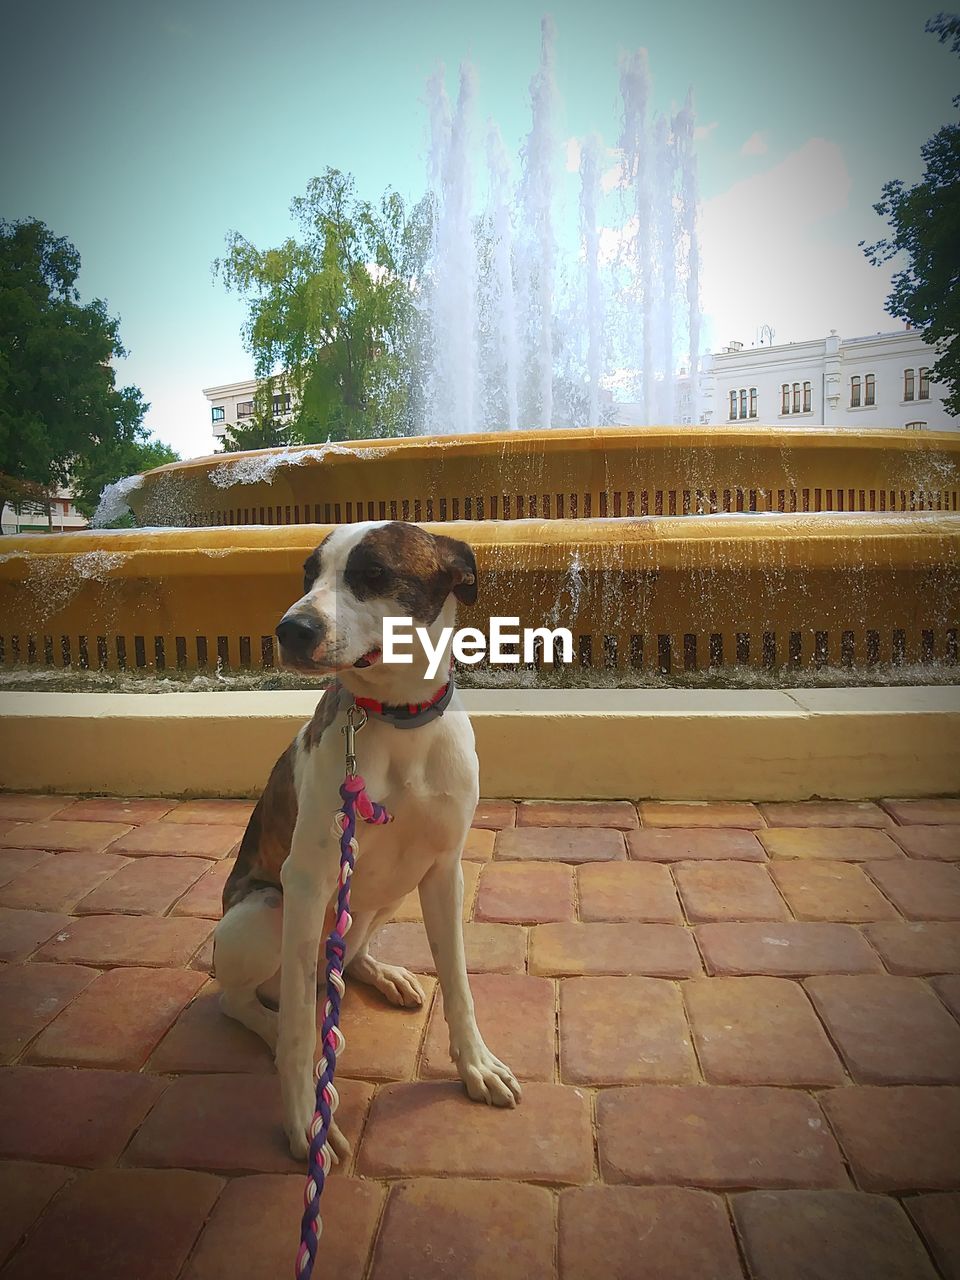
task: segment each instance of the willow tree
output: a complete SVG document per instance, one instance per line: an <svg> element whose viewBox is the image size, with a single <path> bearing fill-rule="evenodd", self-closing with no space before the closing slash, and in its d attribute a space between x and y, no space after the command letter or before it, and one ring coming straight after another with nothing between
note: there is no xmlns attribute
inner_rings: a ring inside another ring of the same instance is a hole
<svg viewBox="0 0 960 1280"><path fill-rule="evenodd" d="M235 230L228 235L226 254L214 267L228 288L243 296L248 307L243 333L259 382L253 411L261 433L268 432L275 396L290 392L294 413L289 436L304 442L408 434L413 428L418 389L416 285L423 268L429 237L429 206L425 200L409 209L398 193L388 190L376 205L358 197L352 177L329 167L290 208L300 233L275 248L260 249Z"/></svg>

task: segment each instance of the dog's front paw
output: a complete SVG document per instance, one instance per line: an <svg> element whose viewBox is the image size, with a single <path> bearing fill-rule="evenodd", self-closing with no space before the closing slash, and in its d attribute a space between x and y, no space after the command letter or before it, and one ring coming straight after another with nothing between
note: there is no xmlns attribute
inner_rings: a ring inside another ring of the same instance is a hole
<svg viewBox="0 0 960 1280"><path fill-rule="evenodd" d="M479 1049L459 1055L455 1059L459 1075L471 1099L489 1105L513 1108L520 1102L522 1094L521 1088L512 1071L482 1044Z"/></svg>
<svg viewBox="0 0 960 1280"><path fill-rule="evenodd" d="M308 1158L311 1141L311 1130L315 1114L316 1102L313 1081L286 1111L285 1126L292 1156L296 1159L302 1161ZM331 1149L333 1164L346 1163L353 1152L350 1143L339 1127L335 1119L332 1119L326 1140Z"/></svg>

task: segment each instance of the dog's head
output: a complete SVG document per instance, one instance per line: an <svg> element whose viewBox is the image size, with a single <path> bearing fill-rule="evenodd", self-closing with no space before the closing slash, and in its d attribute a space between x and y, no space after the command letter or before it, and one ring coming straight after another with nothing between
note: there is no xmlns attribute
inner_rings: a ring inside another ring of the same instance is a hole
<svg viewBox="0 0 960 1280"><path fill-rule="evenodd" d="M477 594L477 567L472 549L464 542L431 533L407 522L339 526L311 553L304 566L304 594L288 610L276 628L283 665L303 673L323 675L333 670L368 667L379 659L385 616L412 617L414 626L429 626L436 621L451 595L462 603L473 604Z"/></svg>

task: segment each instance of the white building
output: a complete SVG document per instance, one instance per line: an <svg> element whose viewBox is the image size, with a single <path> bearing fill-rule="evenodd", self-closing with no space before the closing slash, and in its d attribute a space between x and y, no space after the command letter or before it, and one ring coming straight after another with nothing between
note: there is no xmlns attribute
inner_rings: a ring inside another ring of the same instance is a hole
<svg viewBox="0 0 960 1280"><path fill-rule="evenodd" d="M735 341L719 352L705 357L700 386L700 422L715 425L749 422L801 427L818 425L919 430L960 430L960 420L948 414L944 406L945 387L931 381L929 373L938 356L917 330L906 328L898 331L848 339L840 338L834 330L825 338L782 345L744 347Z"/></svg>
<svg viewBox="0 0 960 1280"><path fill-rule="evenodd" d="M88 528L87 518L78 511L73 503L73 496L68 489L56 489L50 500L50 511L49 518L45 506L25 501L15 505L3 504L0 520L3 534L13 534L37 532L60 532Z"/></svg>
<svg viewBox="0 0 960 1280"><path fill-rule="evenodd" d="M216 443L221 442L227 428L234 427L253 416L257 380L250 379L234 383L206 388L202 392L211 404L211 424ZM293 410L291 392L285 391L273 395L273 416L284 424L289 421Z"/></svg>

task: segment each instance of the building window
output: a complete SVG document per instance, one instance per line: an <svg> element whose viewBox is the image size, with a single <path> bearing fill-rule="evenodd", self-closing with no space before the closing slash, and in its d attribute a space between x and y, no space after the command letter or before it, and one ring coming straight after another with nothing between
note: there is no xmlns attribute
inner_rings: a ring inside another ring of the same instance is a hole
<svg viewBox="0 0 960 1280"><path fill-rule="evenodd" d="M810 380L803 383L803 413L810 413L812 406L812 388Z"/></svg>
<svg viewBox="0 0 960 1280"><path fill-rule="evenodd" d="M737 418L737 391L729 391L729 418L731 421Z"/></svg>
<svg viewBox="0 0 960 1280"><path fill-rule="evenodd" d="M792 411L795 415L800 412L800 384L795 382L792 386Z"/></svg>
<svg viewBox="0 0 960 1280"><path fill-rule="evenodd" d="M290 412L291 408L291 393L284 393L273 396L273 413L275 417Z"/></svg>
<svg viewBox="0 0 960 1280"><path fill-rule="evenodd" d="M913 401L915 390L915 376L913 368L904 370L904 390L903 397L904 401Z"/></svg>
<svg viewBox="0 0 960 1280"><path fill-rule="evenodd" d="M861 403L861 380L859 376L852 376L851 382L850 407L860 407Z"/></svg>
<svg viewBox="0 0 960 1280"><path fill-rule="evenodd" d="M875 399L875 375L871 374L866 374L864 381L864 406L874 406L876 402Z"/></svg>
<svg viewBox="0 0 960 1280"><path fill-rule="evenodd" d="M790 389L789 384L784 383L781 387L781 415L787 415L790 411Z"/></svg>
<svg viewBox="0 0 960 1280"><path fill-rule="evenodd" d="M905 429L907 430L918 431L926 429L927 423L924 421L913 421L905 424Z"/></svg>
<svg viewBox="0 0 960 1280"><path fill-rule="evenodd" d="M740 389L739 394L739 415L741 419L747 419L747 393L746 389Z"/></svg>
<svg viewBox="0 0 960 1280"><path fill-rule="evenodd" d="M919 370L919 394L918 399L927 401L930 397L930 369L922 366Z"/></svg>
<svg viewBox="0 0 960 1280"><path fill-rule="evenodd" d="M254 410L254 402L252 400L244 402L239 402L236 407L237 415L237 419L252 417Z"/></svg>
<svg viewBox="0 0 960 1280"><path fill-rule="evenodd" d="M757 416L758 395L756 387L749 388L749 417L754 420Z"/></svg>
<svg viewBox="0 0 960 1280"><path fill-rule="evenodd" d="M211 411L212 422L214 423L223 422L225 417L225 409L221 406L214 406Z"/></svg>

